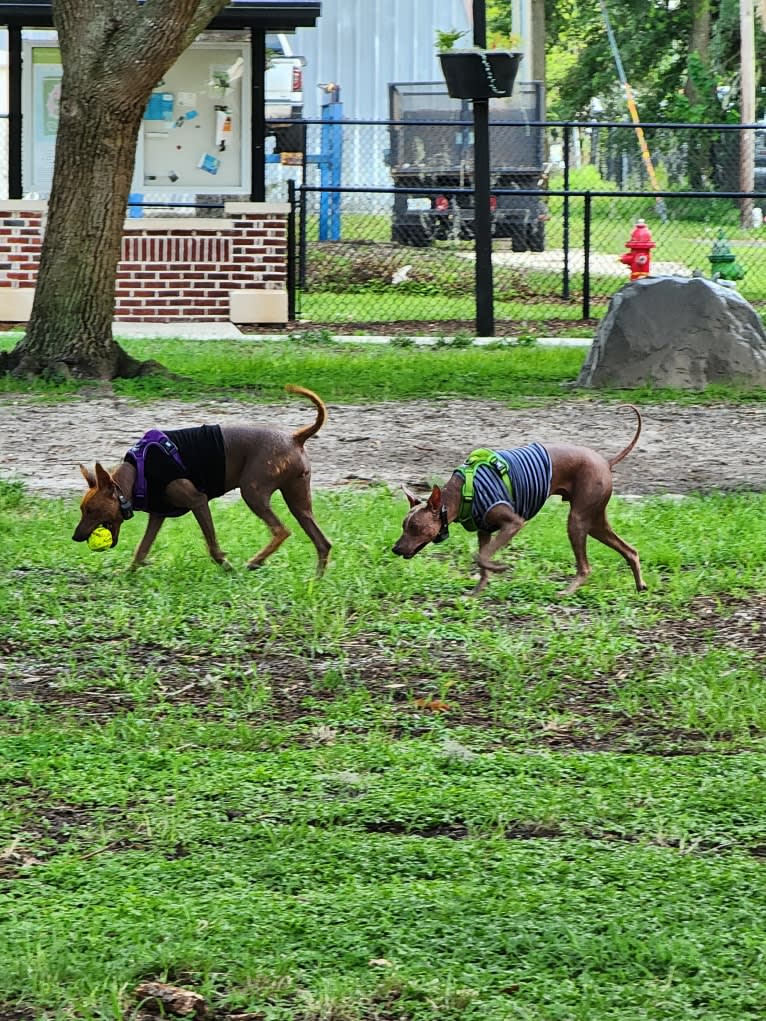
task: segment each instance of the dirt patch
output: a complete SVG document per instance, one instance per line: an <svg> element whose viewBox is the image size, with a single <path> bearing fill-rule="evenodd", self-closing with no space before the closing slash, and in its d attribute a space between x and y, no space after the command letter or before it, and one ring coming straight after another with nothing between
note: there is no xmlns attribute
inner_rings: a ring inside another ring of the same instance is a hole
<svg viewBox="0 0 766 1021"><path fill-rule="evenodd" d="M291 319L279 333L285 334L302 334L322 332L333 335L352 336L439 337L476 336L476 319L430 320L402 320L394 322L365 322L325 323ZM551 318L544 320L536 320L534 324L534 335L556 337L581 336L585 333L595 334L600 320L594 318L578 320ZM495 322L495 337L502 338L531 332L528 324L513 320ZM249 324L240 324L238 328L243 334L273 336L275 332L273 325Z"/></svg>
<svg viewBox="0 0 766 1021"><path fill-rule="evenodd" d="M533 441L573 442L590 446L606 454L614 454L633 436L634 415L622 405L594 399L564 399L519 409L491 400L437 399L360 405L330 405L328 424L309 445L315 488L376 483L423 486L444 478L477 446L509 447ZM14 441L5 448L0 476L21 480L31 491L50 496L63 496L82 491L78 462L116 464L130 445L150 427L175 428L205 423L267 422L292 429L309 422L312 413L297 402L257 407L242 401L210 400L194 403L160 399L149 404L110 396L81 398L51 405L17 396L0 398L0 429ZM644 426L638 447L615 471L615 492L633 495L739 489L766 492L766 462L761 451L766 428L766 406L738 405L690 406L664 404L642 406Z"/></svg>
<svg viewBox="0 0 766 1021"><path fill-rule="evenodd" d="M755 664L766 665L766 596L756 595L749 600L732 600L725 606L711 598L696 599L685 617L655 623L649 632L635 631L637 649L620 657L612 671L562 679L537 727L518 732L518 720L505 718L497 697L498 678L478 664L460 642L451 643L448 655L454 683L446 695L440 694L440 676L430 676L425 663L438 663L445 653L444 639L431 649L398 647L396 658L380 647L372 634L350 635L334 655L314 656L283 648L268 649L268 635L250 635L238 651L241 673L232 673L232 655L206 655L204 675L200 675L198 655L130 639L132 661L157 675L156 687L141 697L154 707L190 705L207 718L220 718L250 676L251 657L256 655L263 698L259 706L241 713L254 725L272 722L297 726L289 741L310 744L335 739L335 731L325 726L325 707L355 688L362 688L381 706L389 706L385 727L392 736L413 736L439 726L481 728L492 732L505 748L517 744L563 751L627 751L666 756L698 754L719 740L734 741L730 733L708 734L684 727L646 704L633 714L618 707L620 687L637 672L662 674L668 657L728 647L750 654ZM9 643L0 659L0 689L12 698L44 704L50 711L66 711L102 721L135 708L134 696L126 690L109 690L109 676L88 671L85 654L76 644L66 651L71 660L82 663L83 686L74 691L61 684L57 663L31 659L24 650ZM577 629L587 626L587 612L570 615L565 608L551 609L562 615L556 626ZM736 743L740 748L759 736L753 732ZM43 819L48 837L57 826ZM60 830L71 821L62 816Z"/></svg>

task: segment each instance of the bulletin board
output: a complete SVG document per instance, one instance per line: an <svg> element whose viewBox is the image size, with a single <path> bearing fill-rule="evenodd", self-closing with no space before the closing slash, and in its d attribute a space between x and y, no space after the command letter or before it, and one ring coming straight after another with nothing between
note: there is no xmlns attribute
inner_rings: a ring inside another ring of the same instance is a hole
<svg viewBox="0 0 766 1021"><path fill-rule="evenodd" d="M48 197L52 184L56 135L58 128L62 73L59 49L51 46L32 46L26 43L24 55L24 68L31 68L31 76L25 76L22 102L25 128L22 140L23 189L26 194Z"/></svg>
<svg viewBox="0 0 766 1021"><path fill-rule="evenodd" d="M243 134L250 138L250 56L249 45L220 43L196 43L186 50L153 91L143 117L139 134L132 192L241 194L250 192L250 146L243 144ZM25 44L24 65L32 69L31 77L25 75L23 159L25 193L48 197L52 182L62 74L59 49L53 45Z"/></svg>
<svg viewBox="0 0 766 1021"><path fill-rule="evenodd" d="M143 117L138 162L143 171L135 175L141 190L180 192L202 192L239 193L250 190L249 147L243 145L243 128L250 125L250 81L249 48L239 43L198 43L186 50L153 91Z"/></svg>

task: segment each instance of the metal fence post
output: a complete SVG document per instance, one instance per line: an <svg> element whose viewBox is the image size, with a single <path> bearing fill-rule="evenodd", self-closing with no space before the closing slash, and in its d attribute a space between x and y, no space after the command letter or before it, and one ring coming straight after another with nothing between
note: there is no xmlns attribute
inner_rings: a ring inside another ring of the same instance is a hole
<svg viewBox="0 0 766 1021"><path fill-rule="evenodd" d="M590 263L591 229L592 195L590 191L586 191L584 198L583 256L584 263L583 268L583 277L582 316L584 320L590 318Z"/></svg>
<svg viewBox="0 0 766 1021"><path fill-rule="evenodd" d="M476 335L483 337L495 336L494 301L490 196L489 99L473 99L474 140L474 186L475 192L474 217L475 270L476 292Z"/></svg>
<svg viewBox="0 0 766 1021"><path fill-rule="evenodd" d="M294 320L296 311L295 263L296 257L296 226L295 222L296 214L296 188L295 179L291 178L287 180L288 200L290 208L287 220L287 250L286 273L288 320Z"/></svg>
<svg viewBox="0 0 766 1021"><path fill-rule="evenodd" d="M565 300L570 298L569 249L569 231L570 221L569 188L570 152L572 123L564 123L563 128L564 133L563 156L564 163L563 172L564 201L563 206L563 263L562 296Z"/></svg>
<svg viewBox="0 0 766 1021"><path fill-rule="evenodd" d="M307 239L306 192L304 188L299 188L299 226L298 235L299 239L298 246L299 251L298 272L298 288L302 291L306 289L307 261Z"/></svg>

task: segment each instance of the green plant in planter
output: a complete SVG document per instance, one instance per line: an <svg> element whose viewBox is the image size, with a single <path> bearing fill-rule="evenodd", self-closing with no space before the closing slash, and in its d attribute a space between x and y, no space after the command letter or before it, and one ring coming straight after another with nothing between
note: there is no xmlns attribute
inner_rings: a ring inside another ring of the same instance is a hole
<svg viewBox="0 0 766 1021"><path fill-rule="evenodd" d="M452 50L458 41L468 34L466 30L461 30L452 29L448 31L436 30L436 49L440 52L444 52Z"/></svg>
<svg viewBox="0 0 766 1021"><path fill-rule="evenodd" d="M448 31L436 30L436 44L449 95L453 98L466 99L487 99L511 96L521 54L517 51L496 48L498 42L506 42L512 46L512 37L495 33L492 39L492 48L468 47L459 49L454 45L468 33L454 29Z"/></svg>

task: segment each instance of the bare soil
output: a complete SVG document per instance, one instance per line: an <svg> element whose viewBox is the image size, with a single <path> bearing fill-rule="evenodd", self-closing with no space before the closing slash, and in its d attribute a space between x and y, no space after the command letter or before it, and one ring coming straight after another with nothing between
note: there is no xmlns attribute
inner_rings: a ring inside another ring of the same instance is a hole
<svg viewBox="0 0 766 1021"><path fill-rule="evenodd" d="M396 488L402 483L417 487L443 480L477 446L511 447L535 440L589 445L609 456L617 453L633 436L635 421L632 411L618 403L598 400L564 399L519 409L489 400L439 399L359 405L330 405L327 425L309 445L315 488L383 483ZM0 467L0 477L20 479L32 492L61 497L83 489L78 463L116 465L132 442L151 427L175 428L206 423L266 422L292 429L311 421L313 410L294 398L274 406L258 406L234 400L209 400L197 403L163 400L149 404L119 398L110 394L51 404L19 396L0 397L0 431L7 438ZM667 404L642 406L643 428L637 449L615 469L615 492L630 495L742 489L766 492L766 458L762 455L766 428L766 406L726 404L690 406Z"/></svg>

